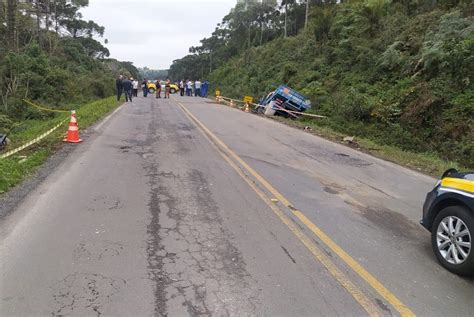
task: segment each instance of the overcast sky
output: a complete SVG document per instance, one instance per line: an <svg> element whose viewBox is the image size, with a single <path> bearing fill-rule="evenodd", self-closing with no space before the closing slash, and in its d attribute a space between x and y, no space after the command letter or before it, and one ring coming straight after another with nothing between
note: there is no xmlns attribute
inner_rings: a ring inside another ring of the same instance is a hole
<svg viewBox="0 0 474 317"><path fill-rule="evenodd" d="M199 45L199 40L210 36L216 26L235 4L237 0L90 0L89 6L81 11L85 20L92 20L105 27L105 33L103 39L108 39L109 43L105 46L110 50L111 57L123 61L132 61L137 68L146 66L153 69L168 69L172 61L188 54L189 47Z"/></svg>

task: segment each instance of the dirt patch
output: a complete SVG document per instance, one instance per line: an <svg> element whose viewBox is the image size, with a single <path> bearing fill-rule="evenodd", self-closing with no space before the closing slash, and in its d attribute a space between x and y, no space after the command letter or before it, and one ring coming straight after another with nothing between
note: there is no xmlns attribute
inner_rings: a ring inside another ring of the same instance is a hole
<svg viewBox="0 0 474 317"><path fill-rule="evenodd" d="M326 186L323 188L325 192L332 194L340 194L338 193L340 192L335 189L331 187Z"/></svg>
<svg viewBox="0 0 474 317"><path fill-rule="evenodd" d="M417 225L410 220L405 216L401 214L385 208L381 207L369 207L357 206L361 213L365 218L379 227L390 233L395 236L407 239L411 241L416 241L420 239L419 234L420 231Z"/></svg>
<svg viewBox="0 0 474 317"><path fill-rule="evenodd" d="M369 162L368 161L357 158L355 158L349 155L342 153L335 153L334 156L334 162L345 165L348 165L358 167L364 167L369 166L374 164Z"/></svg>

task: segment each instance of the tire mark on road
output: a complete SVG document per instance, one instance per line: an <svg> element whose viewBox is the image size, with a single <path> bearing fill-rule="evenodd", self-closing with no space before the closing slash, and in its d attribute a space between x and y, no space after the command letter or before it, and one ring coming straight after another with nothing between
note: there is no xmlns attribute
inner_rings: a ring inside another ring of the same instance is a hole
<svg viewBox="0 0 474 317"><path fill-rule="evenodd" d="M281 247L285 253L290 259L292 262L296 264L296 260L293 258L289 252L285 247L281 246Z"/></svg>

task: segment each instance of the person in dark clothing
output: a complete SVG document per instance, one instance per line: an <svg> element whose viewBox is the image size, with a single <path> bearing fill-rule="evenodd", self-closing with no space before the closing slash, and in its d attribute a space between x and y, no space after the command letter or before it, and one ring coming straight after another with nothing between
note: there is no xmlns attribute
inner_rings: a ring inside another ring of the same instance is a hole
<svg viewBox="0 0 474 317"><path fill-rule="evenodd" d="M116 80L117 97L117 101L121 101L120 100L123 90L123 77L124 76L120 75L119 76Z"/></svg>
<svg viewBox="0 0 474 317"><path fill-rule="evenodd" d="M145 78L142 83L142 85L143 97L147 97L148 93L148 80Z"/></svg>
<svg viewBox="0 0 474 317"><path fill-rule="evenodd" d="M125 95L126 102L130 101L131 103L132 101L132 90L133 86L131 81L127 78L123 80L122 83Z"/></svg>
<svg viewBox="0 0 474 317"><path fill-rule="evenodd" d="M156 90L156 98L161 98L161 80L159 79L155 82Z"/></svg>

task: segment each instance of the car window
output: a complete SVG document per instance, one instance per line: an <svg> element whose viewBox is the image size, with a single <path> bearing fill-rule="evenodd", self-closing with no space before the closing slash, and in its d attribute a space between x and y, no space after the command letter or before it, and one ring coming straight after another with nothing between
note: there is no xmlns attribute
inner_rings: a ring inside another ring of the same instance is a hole
<svg viewBox="0 0 474 317"><path fill-rule="evenodd" d="M464 175L464 179L474 181L474 173L470 174L468 174Z"/></svg>

